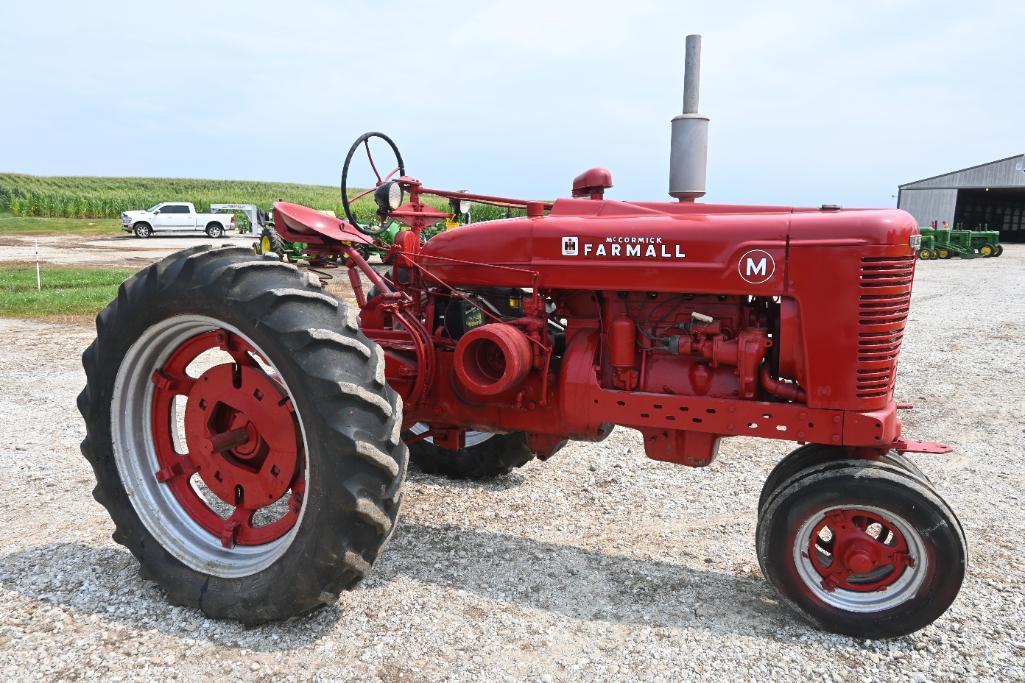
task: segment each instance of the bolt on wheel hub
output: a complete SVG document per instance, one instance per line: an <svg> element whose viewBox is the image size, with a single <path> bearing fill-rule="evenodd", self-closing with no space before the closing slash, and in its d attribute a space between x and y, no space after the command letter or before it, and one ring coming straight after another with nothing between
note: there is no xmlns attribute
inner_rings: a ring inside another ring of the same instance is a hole
<svg viewBox="0 0 1025 683"><path fill-rule="evenodd" d="M253 367L234 368L230 365L218 365L204 372L196 381L188 395L184 421L189 454L206 486L227 504L266 505L278 500L288 489L296 470L298 447L289 403L266 374Z"/></svg>
<svg viewBox="0 0 1025 683"><path fill-rule="evenodd" d="M836 506L814 513L800 524L793 539L793 556L798 576L807 592L823 603L851 612L879 612L904 603L914 597L926 576L929 562L921 535L907 520L891 511L868 505L854 507Z"/></svg>
<svg viewBox="0 0 1025 683"><path fill-rule="evenodd" d="M861 592L879 591L894 583L911 563L907 543L899 529L876 513L855 509L837 509L827 513L810 535L808 551L812 564L822 577L822 587L827 590L838 588Z"/></svg>
<svg viewBox="0 0 1025 683"><path fill-rule="evenodd" d="M301 438L292 403L279 383L257 363L252 347L242 338L222 329L196 335L182 343L151 376L155 389L153 404L154 439L160 468L155 474L156 480L170 487L181 507L194 522L219 538L223 547L264 544L284 536L297 520L303 493ZM230 354L231 361L212 366L194 380L185 370L201 353L218 348ZM177 396L184 396L184 446L175 443L170 417ZM196 490L193 474L224 504L236 508L226 519ZM256 523L256 514L283 499L291 491L287 508L276 520L262 525Z"/></svg>

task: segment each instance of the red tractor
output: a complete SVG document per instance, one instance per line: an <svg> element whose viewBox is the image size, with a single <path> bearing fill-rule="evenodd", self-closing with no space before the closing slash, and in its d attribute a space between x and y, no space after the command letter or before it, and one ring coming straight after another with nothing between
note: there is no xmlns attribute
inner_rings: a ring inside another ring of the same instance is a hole
<svg viewBox="0 0 1025 683"><path fill-rule="evenodd" d="M240 247L198 247L173 255L130 278L97 320L97 338L83 356L88 382L78 401L89 431L82 447L99 480L94 494L115 520L114 539L130 549L172 602L248 623L287 618L331 602L366 576L395 526L408 458L429 472L464 478L489 478L557 452L568 440L600 441L617 425L639 430L649 458L696 467L709 465L723 436L753 436L801 442L768 476L758 507L757 554L763 573L787 604L824 629L862 637L895 637L923 627L945 612L959 591L966 567L966 542L957 518L905 452L947 452L946 446L904 439L893 393L897 360L909 308L918 232L914 218L902 211L815 209L698 204L695 177L676 173L675 202L629 202L604 199L611 174L594 168L573 181L573 198L535 202L432 189L407 174L393 142L372 132L352 145L341 181L347 216L343 221L288 202L274 205L281 235L347 267L359 312L333 297L308 272ZM381 226L402 222L389 268L371 267L359 252L373 237L359 230L348 199L350 161L367 151ZM451 230L422 243L420 232L448 216L423 202L427 195L520 207L527 215ZM396 161L386 168L370 155L370 143L386 142Z"/></svg>

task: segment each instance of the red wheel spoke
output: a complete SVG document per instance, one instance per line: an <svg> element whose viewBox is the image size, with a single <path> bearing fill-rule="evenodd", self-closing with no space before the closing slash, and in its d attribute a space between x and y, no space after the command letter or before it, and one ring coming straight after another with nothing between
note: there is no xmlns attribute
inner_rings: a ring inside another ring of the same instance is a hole
<svg viewBox="0 0 1025 683"><path fill-rule="evenodd" d="M914 567L915 565L914 559L905 551L895 551L887 554L887 560L894 568L909 567Z"/></svg>
<svg viewBox="0 0 1025 683"><path fill-rule="evenodd" d="M225 522L222 530L220 536L221 543L223 547L228 548L234 547L238 539L239 535L247 529L252 529L253 516L257 510L245 508L240 505Z"/></svg>
<svg viewBox="0 0 1025 683"><path fill-rule="evenodd" d="M251 348L246 342L236 335L230 332L223 330L218 330L218 343L221 349L227 352L235 361L239 366L255 366L256 362L250 352Z"/></svg>
<svg viewBox="0 0 1025 683"><path fill-rule="evenodd" d="M194 384L195 380L182 372L180 374L166 367L155 370L151 378L152 383L159 389L166 391L172 394L183 395L188 394Z"/></svg>
<svg viewBox="0 0 1025 683"><path fill-rule="evenodd" d="M193 475L198 469L194 462L186 455L180 457L177 461L159 469L154 475L157 480L162 483L167 483L179 477L184 477L187 479Z"/></svg>
<svg viewBox="0 0 1025 683"><path fill-rule="evenodd" d="M376 177L379 185L382 181L381 176L377 169L372 157L372 155L369 146L369 139L365 139L364 144L367 154L370 165Z"/></svg>

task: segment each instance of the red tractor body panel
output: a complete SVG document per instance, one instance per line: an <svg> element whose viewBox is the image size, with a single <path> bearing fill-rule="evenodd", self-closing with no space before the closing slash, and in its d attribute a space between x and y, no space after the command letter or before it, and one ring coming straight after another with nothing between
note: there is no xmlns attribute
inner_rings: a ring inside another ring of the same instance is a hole
<svg viewBox="0 0 1025 683"><path fill-rule="evenodd" d="M518 329L534 346L533 369L525 375L518 369L513 388L485 396L478 384L493 371L508 381L504 360L512 350L446 337L438 311L424 313L436 318L429 369L412 354L404 333L388 329L386 304L370 302L363 312L364 328L386 348L390 382L405 395L407 423L427 422L440 439L456 439L463 429L529 432L542 453L561 438L600 439L617 423L644 432L649 455L697 466L709 462L717 436L740 434L888 450L901 436L892 393L898 353L909 303L915 258L910 239L918 230L911 215L898 210L846 210L702 205L691 203L632 203L594 199L556 200L548 215L488 222L440 234L409 255L405 276L396 269L396 282L420 272L424 282L457 291L506 290L547 301L547 309L524 310L498 324ZM546 324L560 326L561 351L543 331ZM502 363L481 360L467 370L465 359L483 357L485 348ZM490 335L501 345L505 336Z"/></svg>

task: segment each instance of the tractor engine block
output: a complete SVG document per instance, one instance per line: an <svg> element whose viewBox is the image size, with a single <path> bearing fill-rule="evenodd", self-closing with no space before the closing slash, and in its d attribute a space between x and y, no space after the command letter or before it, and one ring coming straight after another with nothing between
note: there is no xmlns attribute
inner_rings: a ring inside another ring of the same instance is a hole
<svg viewBox="0 0 1025 683"><path fill-rule="evenodd" d="M666 394L751 399L756 398L759 382L759 369L770 346L768 308L772 302L744 296L711 296L705 295L623 292L607 300L603 308L603 319L606 323L608 362L603 364L603 386L621 390Z"/></svg>

